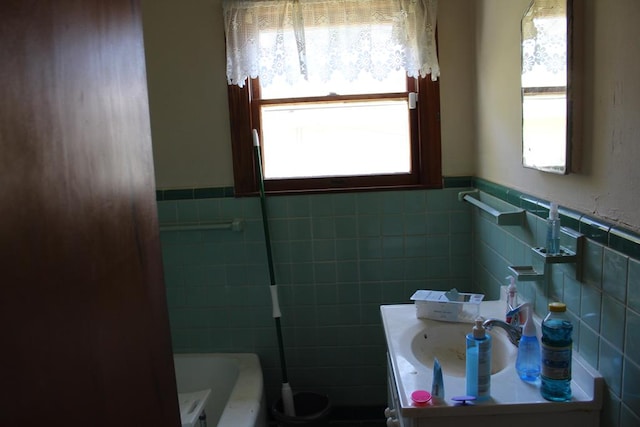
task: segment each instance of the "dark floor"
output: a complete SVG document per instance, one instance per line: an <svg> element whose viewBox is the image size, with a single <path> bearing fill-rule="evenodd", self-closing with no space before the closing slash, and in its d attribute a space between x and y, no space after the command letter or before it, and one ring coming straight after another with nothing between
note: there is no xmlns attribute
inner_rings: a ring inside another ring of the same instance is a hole
<svg viewBox="0 0 640 427"><path fill-rule="evenodd" d="M346 421L342 421L338 420L329 422L329 426L344 427L386 427L386 419L381 418L378 420Z"/></svg>
<svg viewBox="0 0 640 427"><path fill-rule="evenodd" d="M382 418L378 420L329 420L324 423L322 423L296 424L296 426L303 427L372 427L386 427L386 419ZM279 424L274 421L269 422L269 427L290 427L285 424Z"/></svg>
<svg viewBox="0 0 640 427"><path fill-rule="evenodd" d="M376 406L374 407L342 407L332 408L328 418L323 420L308 420L307 424L303 419L295 420L289 424L285 422L279 424L273 419L270 420L269 427L289 427L293 426L306 427L386 427L386 420L384 416L384 408Z"/></svg>

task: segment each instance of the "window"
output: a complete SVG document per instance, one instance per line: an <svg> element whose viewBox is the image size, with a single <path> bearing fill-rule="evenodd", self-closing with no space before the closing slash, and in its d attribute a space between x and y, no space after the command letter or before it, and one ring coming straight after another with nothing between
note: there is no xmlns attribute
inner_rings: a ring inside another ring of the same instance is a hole
<svg viewBox="0 0 640 427"><path fill-rule="evenodd" d="M407 118L401 123L406 123L409 129L407 133L408 141L403 141L408 149L402 160L408 163L408 170L391 173L385 170L386 164L372 173L366 173L369 169L357 169L361 167L373 167L367 160L366 152L354 152L353 174L337 172L332 176L307 177L313 171L306 168L303 164L318 166L319 160L312 145L302 153L297 161L294 157L285 157L274 148L272 153L268 134L261 138L263 168L265 175L265 191L270 192L303 191L349 189L408 187L441 188L441 160L438 83L426 78L407 78L404 91L379 94L339 95L327 95L323 97L288 98L275 100L260 98L259 79L253 79L243 89L235 85L229 86L229 95L235 189L237 195L253 194L258 190L252 141L252 129L256 128L261 134L266 132L264 125L276 127L284 109L286 114L308 116L313 108L332 110L328 115L349 109L346 105L354 104L365 106L356 108L383 108L387 110L403 110ZM322 144L324 140L333 141L325 134L341 130L325 120L320 122L314 112L311 124L320 128L310 144ZM269 164L273 158L273 162L293 162L290 176L281 177L270 168L280 168ZM407 105L408 93L415 90L419 94L416 109L410 110ZM350 149L338 147L337 157ZM264 109L268 115L274 114L263 124ZM365 145L358 145L362 151L374 149ZM346 121L341 125L348 125L351 121ZM359 138L349 133L350 138Z"/></svg>
<svg viewBox="0 0 640 427"><path fill-rule="evenodd" d="M439 105L439 89L437 81L437 59L407 45L408 41L419 39L408 33L408 28L415 30L424 19L407 19L415 10L415 3L378 1L366 2L343 0L349 8L337 13L332 10L340 1L309 0L305 3L283 1L287 6L284 21L315 23L302 28L280 29L281 21L270 23L273 17L283 15L274 12L266 2L242 3L242 9L225 10L226 19L230 114L231 118L235 189L237 195L254 194L258 189L252 138L252 129L259 131L266 192L298 192L396 188L441 188ZM420 33L422 45L428 45L428 37ZM367 10L353 10L366 4ZM433 71L433 80L424 75ZM229 35L243 25L248 27ZM287 63L287 56L296 60ZM406 8L395 9L403 3Z"/></svg>

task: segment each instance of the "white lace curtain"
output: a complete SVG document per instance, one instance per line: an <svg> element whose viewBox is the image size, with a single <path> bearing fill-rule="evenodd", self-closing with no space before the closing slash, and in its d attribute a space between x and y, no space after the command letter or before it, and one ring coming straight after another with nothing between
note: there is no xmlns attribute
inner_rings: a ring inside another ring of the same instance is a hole
<svg viewBox="0 0 640 427"><path fill-rule="evenodd" d="M277 76L283 77L289 84L304 79L326 83L336 71L349 81L356 80L362 71L382 81L391 71L404 69L411 78L430 74L433 81L440 75L435 40L437 0L223 0L227 56L227 83L244 86L247 78L260 77L261 85L268 85Z"/></svg>

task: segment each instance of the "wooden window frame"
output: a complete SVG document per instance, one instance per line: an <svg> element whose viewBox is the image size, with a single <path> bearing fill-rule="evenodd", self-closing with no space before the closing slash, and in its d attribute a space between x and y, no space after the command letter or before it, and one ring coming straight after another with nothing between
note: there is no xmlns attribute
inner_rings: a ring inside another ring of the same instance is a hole
<svg viewBox="0 0 640 427"><path fill-rule="evenodd" d="M264 180L265 192L271 194L316 193L395 189L437 189L442 187L440 109L439 81L432 81L429 75L425 78L408 79L408 91L418 92L417 108L410 111L412 147L412 172L408 174L282 179L274 179ZM241 88L236 85L228 85L228 99L230 116L235 196L249 196L258 194L259 190L253 145L252 129L257 129L260 133L260 108L259 83L257 79L253 79ZM369 99L389 97L393 95L381 94L380 96L372 95L353 95L352 99ZM322 99L331 100L330 96Z"/></svg>

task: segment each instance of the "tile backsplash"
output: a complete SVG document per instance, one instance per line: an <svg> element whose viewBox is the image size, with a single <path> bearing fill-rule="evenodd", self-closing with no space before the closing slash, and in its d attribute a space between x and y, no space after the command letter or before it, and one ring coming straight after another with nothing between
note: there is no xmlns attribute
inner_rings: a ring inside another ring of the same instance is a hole
<svg viewBox="0 0 640 427"><path fill-rule="evenodd" d="M548 202L478 179L456 179L448 182L465 187L436 190L393 191L268 197L267 201L276 279L279 290L289 379L294 389L328 393L336 406L384 405L386 401L386 349L379 312L380 304L407 303L416 289L456 289L484 293L489 298L498 298L499 286L505 283L509 265L532 265L531 246L543 246ZM261 356L268 396L271 400L278 397L281 381L277 343L269 292L269 277L259 198L232 198L232 189L158 190L158 211L161 224L192 224L241 218L244 230L161 231L161 237L174 352L255 352ZM560 200L562 224L585 235L583 270L578 275L575 264L547 265L543 280L518 283L520 293L535 304L536 313L543 315L550 300L564 300L575 324L575 350L603 374L608 384L602 426L639 426L640 402L640 240L637 235L563 208ZM457 192L469 189L469 184L527 211L523 226L499 226L469 204L458 201Z"/></svg>
<svg viewBox="0 0 640 427"><path fill-rule="evenodd" d="M548 302L556 300L564 301L574 324L574 349L604 376L607 384L602 422L602 426L640 426L640 315L640 237L579 213L563 209L560 200L562 225L586 235L583 249L584 258L581 272L576 272L576 264L551 264L543 267L545 274L541 280L518 282L519 292L528 300L534 303L536 314L544 316ZM510 273L508 266L536 264L530 246L544 246L549 203L515 191L481 180L474 180L475 187L526 210L526 219L522 226L500 226L476 209L471 213L473 224L473 274L475 290L498 298L499 287Z"/></svg>

